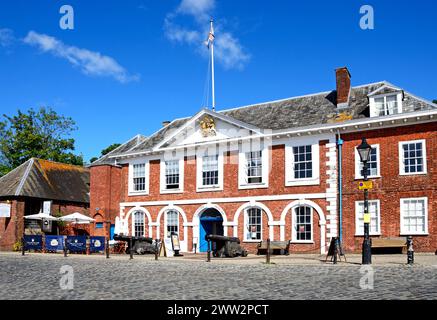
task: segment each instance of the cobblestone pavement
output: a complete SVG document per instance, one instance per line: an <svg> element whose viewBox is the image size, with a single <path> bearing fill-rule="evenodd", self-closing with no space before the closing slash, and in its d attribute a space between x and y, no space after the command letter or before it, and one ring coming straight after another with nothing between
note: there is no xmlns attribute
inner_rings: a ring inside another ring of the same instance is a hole
<svg viewBox="0 0 437 320"><path fill-rule="evenodd" d="M267 265L258 260L254 260L250 263L237 260L215 261L208 263L201 259L189 259L161 258L156 262L151 256L139 257L129 260L128 256L116 256L106 259L102 256L70 256L65 259L62 255L28 254L23 257L18 253L0 254L0 299L172 299L321 299L437 299L437 257L432 256L428 257L429 263L408 266L404 264L377 264L372 266L374 273L373 289L362 289L359 283L370 284L361 278L369 274L356 263L322 264L318 258L313 263L299 264L278 259L276 264ZM60 271L63 265L70 265L74 272L74 288L70 290L61 290L60 283L62 275Z"/></svg>

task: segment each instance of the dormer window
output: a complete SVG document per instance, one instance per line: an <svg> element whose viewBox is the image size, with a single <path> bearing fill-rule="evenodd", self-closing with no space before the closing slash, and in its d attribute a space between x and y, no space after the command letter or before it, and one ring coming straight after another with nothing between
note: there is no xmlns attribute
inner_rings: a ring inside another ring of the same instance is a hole
<svg viewBox="0 0 437 320"><path fill-rule="evenodd" d="M370 113L372 117L386 116L391 115L402 113L402 94L399 93L395 94L386 95L371 97L370 100Z"/></svg>

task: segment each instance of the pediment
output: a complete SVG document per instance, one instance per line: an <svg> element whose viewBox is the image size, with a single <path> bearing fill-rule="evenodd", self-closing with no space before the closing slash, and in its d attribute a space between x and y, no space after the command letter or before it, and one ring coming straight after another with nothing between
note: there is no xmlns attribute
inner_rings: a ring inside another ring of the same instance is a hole
<svg viewBox="0 0 437 320"><path fill-rule="evenodd" d="M208 110L202 110L182 127L171 133L157 146L157 148L180 147L186 145L193 145L211 142L214 141L221 141L231 139L240 138L259 133L259 129L250 125L219 113Z"/></svg>

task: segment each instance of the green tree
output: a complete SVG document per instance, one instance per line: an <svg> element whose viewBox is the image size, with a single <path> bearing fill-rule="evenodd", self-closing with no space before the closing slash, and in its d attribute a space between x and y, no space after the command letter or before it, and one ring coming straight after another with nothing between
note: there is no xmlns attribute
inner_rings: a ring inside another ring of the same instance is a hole
<svg viewBox="0 0 437 320"><path fill-rule="evenodd" d="M433 103L437 104L437 100L433 100Z"/></svg>
<svg viewBox="0 0 437 320"><path fill-rule="evenodd" d="M92 163L97 160L101 157L107 154L122 145L118 143L114 143L109 146L101 151L101 153L100 157L94 157L90 159L90 163Z"/></svg>
<svg viewBox="0 0 437 320"><path fill-rule="evenodd" d="M75 150L73 138L69 137L71 133L77 129L76 125L72 118L59 115L50 108L43 107L38 110L30 109L26 112L19 111L13 116L3 115L4 120L0 122L0 175L4 174L33 157L70 164L83 165L83 157L72 152Z"/></svg>

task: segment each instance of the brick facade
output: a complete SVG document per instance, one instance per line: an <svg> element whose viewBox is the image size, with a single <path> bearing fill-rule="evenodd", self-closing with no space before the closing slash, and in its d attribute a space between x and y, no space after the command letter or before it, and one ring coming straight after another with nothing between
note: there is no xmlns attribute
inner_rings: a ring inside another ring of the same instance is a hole
<svg viewBox="0 0 437 320"><path fill-rule="evenodd" d="M156 238L163 238L165 233L164 216L162 210L179 201L196 202L192 204L175 204L178 210L183 211L186 220L179 216L180 223L179 236L181 241L186 241L186 251L193 251L193 237L199 237L196 225L200 208L210 205L218 206L226 216L224 223L225 234L238 237L242 240L244 236L244 215L242 211L234 226L234 220L239 208L243 206L250 207L250 201L260 202L266 209L262 211L262 239L282 240L291 239L291 214L289 209L284 219L284 226L280 225L281 217L285 208L291 204L306 200L310 204L314 204L322 209L322 220L313 208L313 241L309 243L291 245L294 252L319 252L324 251L326 246L321 247L322 228L325 245L329 243L327 227L325 222L319 225L321 221L326 221L329 212L326 192L329 187L329 152L332 148L327 140L320 140L319 158L320 184L316 185L285 186L285 144L273 145L270 150L271 168L269 175L269 188L239 190L238 181L238 152L232 151L224 153L224 191L196 192L196 157L184 157L184 193L162 194L160 190L160 160L150 160L150 186L148 195L130 196L128 190L129 165L125 164L118 166L106 166L102 165L91 167L91 212L99 212L104 214L104 220L109 219L114 223L114 212L118 210L122 212L119 217L127 221L127 232L132 233L132 213L139 208L147 211L145 225L145 236ZM243 241L243 245L251 252L255 252L257 243ZM129 205L129 203L147 203L161 201L163 205ZM275 196L291 196L283 200L275 200ZM233 202L229 202L222 199L235 198L240 200ZM258 197L273 198L268 200L256 201ZM221 199L220 201L210 203L212 199ZM338 226L333 226L334 233ZM271 216L269 221L267 210ZM281 238L281 228L284 235ZM159 236L157 231L159 227Z"/></svg>
<svg viewBox="0 0 437 320"><path fill-rule="evenodd" d="M369 131L342 135L344 141L343 152L343 242L347 251L360 251L363 238L362 236L355 236L355 201L363 201L363 192L357 189L358 182L355 178L355 163L354 148L360 144L362 137L366 137L369 144L379 144L380 152L380 178L371 179L374 187L369 192L369 200L380 200L380 215L381 237L400 237L400 198L428 197L428 235L414 235L414 245L416 251L429 251L433 252L437 250L437 196L436 192L437 186L437 122L425 124ZM398 142L403 141L419 140L423 138L426 142L427 166L427 174L422 174L403 176L399 174L399 153Z"/></svg>

